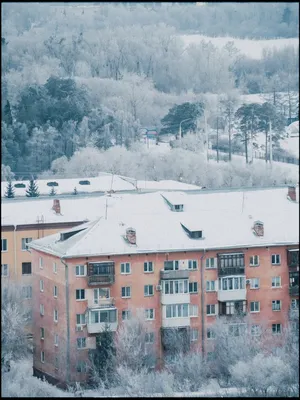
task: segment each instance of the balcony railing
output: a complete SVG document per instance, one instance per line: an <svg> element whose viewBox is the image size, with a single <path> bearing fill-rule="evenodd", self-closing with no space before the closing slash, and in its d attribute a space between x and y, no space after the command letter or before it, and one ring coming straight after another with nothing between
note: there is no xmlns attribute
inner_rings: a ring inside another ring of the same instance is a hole
<svg viewBox="0 0 300 400"><path fill-rule="evenodd" d="M289 292L291 296L294 296L299 295L299 285L294 285L296 286L290 286L289 288Z"/></svg>
<svg viewBox="0 0 300 400"><path fill-rule="evenodd" d="M245 266L238 266L226 267L222 267L218 266L218 275L221 276L237 275L241 275L245 274Z"/></svg>
<svg viewBox="0 0 300 400"><path fill-rule="evenodd" d="M113 298L107 298L99 297L96 301L93 299L88 300L88 307L91 308L113 308L115 305L115 299Z"/></svg>
<svg viewBox="0 0 300 400"><path fill-rule="evenodd" d="M172 270L164 271L166 270L161 270L160 273L160 278L163 279L188 279L189 277L189 270Z"/></svg>
<svg viewBox="0 0 300 400"><path fill-rule="evenodd" d="M235 254L218 254L218 272L219 276L234 275L241 275L245 274L245 267L244 254L242 253L239 253Z"/></svg>
<svg viewBox="0 0 300 400"><path fill-rule="evenodd" d="M88 276L88 284L91 285L105 285L114 283L114 275L112 274L108 275L92 275Z"/></svg>

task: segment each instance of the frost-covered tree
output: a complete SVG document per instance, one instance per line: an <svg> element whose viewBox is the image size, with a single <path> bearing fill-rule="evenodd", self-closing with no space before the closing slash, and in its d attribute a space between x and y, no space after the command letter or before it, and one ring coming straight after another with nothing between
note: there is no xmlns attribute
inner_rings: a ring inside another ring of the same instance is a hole
<svg viewBox="0 0 300 400"><path fill-rule="evenodd" d="M7 198L14 198L15 196L15 194L13 186L11 181L8 181L6 189L5 196Z"/></svg>
<svg viewBox="0 0 300 400"><path fill-rule="evenodd" d="M29 182L29 184L26 190L26 197L39 197L39 193L38 188L36 181L32 178Z"/></svg>

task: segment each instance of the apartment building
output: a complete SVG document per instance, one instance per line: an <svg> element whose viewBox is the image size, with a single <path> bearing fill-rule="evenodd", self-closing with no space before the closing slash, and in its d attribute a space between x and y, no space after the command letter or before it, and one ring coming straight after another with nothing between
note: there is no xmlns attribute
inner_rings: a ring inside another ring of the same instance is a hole
<svg viewBox="0 0 300 400"><path fill-rule="evenodd" d="M133 213L108 219L101 218L30 243L33 267L34 373L56 383L85 382L88 378L88 353L96 349L98 338L107 323L114 333L129 315L139 309L143 310L152 346L160 364L172 356L174 342L165 339L175 330L187 339L189 349L199 349L207 356L213 352L213 338L210 330L217 318L224 316L233 335L237 335L242 327L235 322L234 316L241 313L252 316L251 334L257 335L262 324L266 324L276 339L280 336L289 319L290 312L299 307L299 227L298 222L299 206L296 188L292 187L287 190L264 190L239 195L243 201L242 208L238 210L230 193L227 198L232 200L225 209L224 198L217 193L200 197L196 195L152 194L151 201L155 198L157 212L147 212L146 194L134 199L145 207L144 215L137 207Z"/></svg>

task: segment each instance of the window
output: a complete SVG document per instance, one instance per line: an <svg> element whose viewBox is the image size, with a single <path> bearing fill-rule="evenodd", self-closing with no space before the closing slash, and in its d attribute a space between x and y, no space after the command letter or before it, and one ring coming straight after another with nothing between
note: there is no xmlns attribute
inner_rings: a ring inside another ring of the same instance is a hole
<svg viewBox="0 0 300 400"><path fill-rule="evenodd" d="M199 332L198 329L191 329L191 341L197 341L199 336Z"/></svg>
<svg viewBox="0 0 300 400"><path fill-rule="evenodd" d="M154 332L147 332L145 335L145 343L148 344L153 344L154 342Z"/></svg>
<svg viewBox="0 0 300 400"><path fill-rule="evenodd" d="M211 328L207 328L207 339L211 340L214 339L215 339L216 335L214 330Z"/></svg>
<svg viewBox="0 0 300 400"><path fill-rule="evenodd" d="M188 260L188 269L191 270L195 270L199 267L198 266L197 260Z"/></svg>
<svg viewBox="0 0 300 400"><path fill-rule="evenodd" d="M189 293L197 293L198 291L198 282L189 282Z"/></svg>
<svg viewBox="0 0 300 400"><path fill-rule="evenodd" d="M154 320L155 318L155 310L152 308L148 309L145 309L145 319L148 320Z"/></svg>
<svg viewBox="0 0 300 400"><path fill-rule="evenodd" d="M189 309L189 316L192 317L197 317L198 315L198 307L199 306L195 305L190 304Z"/></svg>
<svg viewBox="0 0 300 400"><path fill-rule="evenodd" d="M82 338L77 338L77 348L79 349L86 348L86 338L84 337L80 337Z"/></svg>
<svg viewBox="0 0 300 400"><path fill-rule="evenodd" d="M6 252L7 250L7 239L1 239L1 252Z"/></svg>
<svg viewBox="0 0 300 400"><path fill-rule="evenodd" d="M145 285L144 288L144 296L153 296L153 285Z"/></svg>
<svg viewBox="0 0 300 400"><path fill-rule="evenodd" d="M261 333L261 329L260 325L254 324L256 325L252 325L251 328L251 335L254 336L259 336Z"/></svg>
<svg viewBox="0 0 300 400"><path fill-rule="evenodd" d="M44 351L41 351L41 362L44 363L45 361L45 355Z"/></svg>
<svg viewBox="0 0 300 400"><path fill-rule="evenodd" d="M254 302L250 302L250 312L254 313L256 312L260 312L260 302L256 301L252 301Z"/></svg>
<svg viewBox="0 0 300 400"><path fill-rule="evenodd" d="M215 287L215 281L206 281L206 290L207 292L211 291L215 291L216 290Z"/></svg>
<svg viewBox="0 0 300 400"><path fill-rule="evenodd" d="M76 300L85 300L85 289L76 289Z"/></svg>
<svg viewBox="0 0 300 400"><path fill-rule="evenodd" d="M291 302L291 309L294 310L298 310L299 308L299 299L292 299Z"/></svg>
<svg viewBox="0 0 300 400"><path fill-rule="evenodd" d="M108 288L97 288L93 290L94 296L94 300L93 298L94 304L100 304L98 303L102 300L100 299L109 299L110 297L110 289Z"/></svg>
<svg viewBox="0 0 300 400"><path fill-rule="evenodd" d="M43 258L41 257L39 257L39 266L42 270L43 268Z"/></svg>
<svg viewBox="0 0 300 400"><path fill-rule="evenodd" d="M121 274L130 274L131 272L131 267L130 263L121 263Z"/></svg>
<svg viewBox="0 0 300 400"><path fill-rule="evenodd" d="M281 263L281 258L279 254L272 254L271 259L272 266L273 265L280 265Z"/></svg>
<svg viewBox="0 0 300 400"><path fill-rule="evenodd" d="M163 285L163 293L166 294L179 294L188 293L188 280L185 280L181 279L179 280L164 280Z"/></svg>
<svg viewBox="0 0 300 400"><path fill-rule="evenodd" d="M123 322L125 320L129 320L131 318L131 314L130 310L123 310L122 313L122 318Z"/></svg>
<svg viewBox="0 0 300 400"><path fill-rule="evenodd" d="M58 310L56 309L55 308L53 316L54 318L54 322L58 322Z"/></svg>
<svg viewBox="0 0 300 400"><path fill-rule="evenodd" d="M44 290L44 281L42 280L40 280L40 291L43 292Z"/></svg>
<svg viewBox="0 0 300 400"><path fill-rule="evenodd" d="M279 300L273 300L272 303L272 311L280 311L281 309L281 301Z"/></svg>
<svg viewBox="0 0 300 400"><path fill-rule="evenodd" d="M146 273L150 273L154 272L153 262L144 262L144 272Z"/></svg>
<svg viewBox="0 0 300 400"><path fill-rule="evenodd" d="M9 274L9 268L8 264L1 264L1 276L8 276Z"/></svg>
<svg viewBox="0 0 300 400"><path fill-rule="evenodd" d="M258 278L253 278L251 279L250 280L250 289L259 289L260 287L260 279Z"/></svg>
<svg viewBox="0 0 300 400"><path fill-rule="evenodd" d="M246 324L233 324L228 326L228 332L230 336L234 336L235 337L243 335L246 331Z"/></svg>
<svg viewBox="0 0 300 400"><path fill-rule="evenodd" d="M43 340L44 340L45 336L45 330L42 326L40 329L40 339Z"/></svg>
<svg viewBox="0 0 300 400"><path fill-rule="evenodd" d="M273 289L275 287L281 287L281 277L279 276L275 277L272 277L272 285Z"/></svg>
<svg viewBox="0 0 300 400"><path fill-rule="evenodd" d="M166 306L166 318L176 318L189 317L189 304L172 304Z"/></svg>
<svg viewBox="0 0 300 400"><path fill-rule="evenodd" d="M75 270L76 276L84 276L86 275L85 270L85 265L76 265Z"/></svg>
<svg viewBox="0 0 300 400"><path fill-rule="evenodd" d="M253 255L255 256L250 256L250 266L253 267L259 266L259 256L257 255Z"/></svg>
<svg viewBox="0 0 300 400"><path fill-rule="evenodd" d="M84 325L86 323L86 319L85 314L76 314L76 324L79 325Z"/></svg>
<svg viewBox="0 0 300 400"><path fill-rule="evenodd" d="M25 299L31 299L32 297L32 286L23 286L22 289L22 297Z"/></svg>
<svg viewBox="0 0 300 400"><path fill-rule="evenodd" d="M22 275L31 275L32 271L32 269L31 262L23 262L22 265Z"/></svg>
<svg viewBox="0 0 300 400"><path fill-rule="evenodd" d="M56 262L53 262L53 271L56 275L57 273L57 266Z"/></svg>
<svg viewBox="0 0 300 400"><path fill-rule="evenodd" d="M85 361L81 360L79 361L78 361L76 365L76 369L78 373L85 373L87 370L87 365Z"/></svg>
<svg viewBox="0 0 300 400"><path fill-rule="evenodd" d="M58 287L56 286L54 286L53 291L53 295L56 299L58 296Z"/></svg>
<svg viewBox="0 0 300 400"><path fill-rule="evenodd" d="M127 286L129 287L122 287L121 290L121 297L126 298L130 298L131 296L131 287Z"/></svg>
<svg viewBox="0 0 300 400"><path fill-rule="evenodd" d="M168 271L169 270L178 270L179 268L179 261L165 261L164 264L164 270Z"/></svg>
<svg viewBox="0 0 300 400"><path fill-rule="evenodd" d="M216 305L214 304L210 305L207 305L206 308L206 314L209 315L216 315Z"/></svg>
<svg viewBox="0 0 300 400"><path fill-rule="evenodd" d="M42 304L40 304L40 315L43 316L44 314L44 305Z"/></svg>
<svg viewBox="0 0 300 400"><path fill-rule="evenodd" d="M91 311L90 315L91 317L91 323L115 323L117 319L117 313L116 309L113 309L109 310L103 310Z"/></svg>
<svg viewBox="0 0 300 400"><path fill-rule="evenodd" d="M32 240L32 238L22 238L22 247L21 245L22 251L26 251L27 249L27 244L31 242Z"/></svg>
<svg viewBox="0 0 300 400"><path fill-rule="evenodd" d="M213 269L217 267L217 263L215 258L209 258L207 259L206 260L206 269Z"/></svg>
<svg viewBox="0 0 300 400"><path fill-rule="evenodd" d="M54 334L54 344L57 348L58 344L58 334Z"/></svg>
<svg viewBox="0 0 300 400"><path fill-rule="evenodd" d="M58 370L59 366L59 361L58 357L55 357L55 361L54 366L55 364L55 370Z"/></svg>
<svg viewBox="0 0 300 400"><path fill-rule="evenodd" d="M236 277L220 278L219 281L219 290L227 290L225 291L236 290L245 289L245 277L241 277L237 276Z"/></svg>
<svg viewBox="0 0 300 400"><path fill-rule="evenodd" d="M281 334L281 324L272 324L272 334L276 335L277 334Z"/></svg>
<svg viewBox="0 0 300 400"><path fill-rule="evenodd" d="M226 302L221 303L221 307L220 314L223 315L233 315L237 314L246 313L246 301L235 301L231 302Z"/></svg>

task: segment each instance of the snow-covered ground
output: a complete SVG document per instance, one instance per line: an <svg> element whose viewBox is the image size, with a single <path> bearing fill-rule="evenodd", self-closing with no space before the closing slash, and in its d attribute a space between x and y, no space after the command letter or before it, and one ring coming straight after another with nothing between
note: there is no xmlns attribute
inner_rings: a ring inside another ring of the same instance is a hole
<svg viewBox="0 0 300 400"><path fill-rule="evenodd" d="M187 47L190 44L195 43L195 44L199 43L203 40L206 42L210 42L218 48L221 48L225 46L227 42L231 41L234 42L234 46L238 48L241 52L251 58L256 59L260 59L262 56L262 52L264 48L270 48L275 47L279 49L285 46L290 45L294 46L296 50L299 46L299 38L287 38L258 40L246 39L241 39L230 37L210 37L202 35L196 34L189 35L180 35Z"/></svg>

